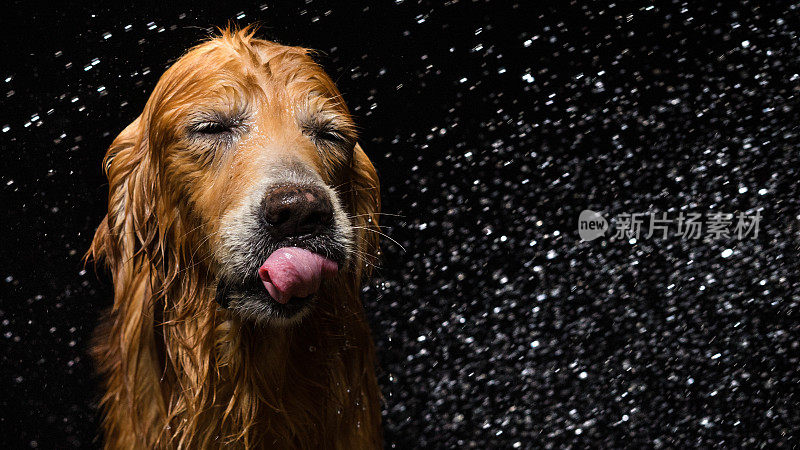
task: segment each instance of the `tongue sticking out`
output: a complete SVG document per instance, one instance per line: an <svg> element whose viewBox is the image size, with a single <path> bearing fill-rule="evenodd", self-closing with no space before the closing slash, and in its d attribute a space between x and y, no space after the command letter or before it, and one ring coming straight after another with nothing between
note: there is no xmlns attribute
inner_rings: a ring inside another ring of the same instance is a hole
<svg viewBox="0 0 800 450"><path fill-rule="evenodd" d="M279 249L271 254L258 270L258 274L269 294L277 301L282 304L286 303L293 297L305 297L314 293L318 290L322 279L336 274L338 270L338 264L319 255L300 248L289 247Z"/></svg>

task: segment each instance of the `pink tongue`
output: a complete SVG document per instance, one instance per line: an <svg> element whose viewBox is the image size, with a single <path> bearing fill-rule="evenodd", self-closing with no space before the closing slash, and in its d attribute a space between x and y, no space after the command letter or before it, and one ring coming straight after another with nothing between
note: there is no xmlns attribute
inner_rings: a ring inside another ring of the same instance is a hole
<svg viewBox="0 0 800 450"><path fill-rule="evenodd" d="M270 295L280 303L285 304L293 297L305 297L314 293L318 290L322 279L336 274L338 270L338 264L319 255L300 248L289 247L279 249L271 254L258 270L259 276Z"/></svg>

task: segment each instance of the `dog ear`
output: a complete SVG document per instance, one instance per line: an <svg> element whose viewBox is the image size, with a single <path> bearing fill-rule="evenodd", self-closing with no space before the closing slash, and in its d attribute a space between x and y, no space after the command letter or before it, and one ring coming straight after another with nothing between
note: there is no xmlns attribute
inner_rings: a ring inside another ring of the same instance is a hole
<svg viewBox="0 0 800 450"><path fill-rule="evenodd" d="M124 129L111 144L103 161L103 168L109 182L109 191L108 212L96 231L90 248L86 256L87 259L103 260L117 277L125 262L132 262L134 256L154 241L157 231L152 203L154 185L149 175L148 165L150 164L147 149L147 134L143 128L143 120L141 116Z"/></svg>
<svg viewBox="0 0 800 450"><path fill-rule="evenodd" d="M108 390L102 400L107 417L116 416L109 423L119 428L107 428L107 437L112 441L112 436L133 431L142 435L153 428L152 424L142 420L133 409L133 405L151 404L165 413L165 404L152 401L160 398L159 378L161 374L155 342L153 293L157 288L153 283L158 266L156 255L159 244L154 198L156 177L148 145L146 121L140 116L121 132L111 145L103 161L103 167L109 182L108 212L96 232L85 259L102 260L110 270L113 280L114 304L94 334L92 353L99 372L104 374Z"/></svg>
<svg viewBox="0 0 800 450"><path fill-rule="evenodd" d="M381 205L380 194L380 185L377 173L373 165L360 145L356 142L351 169L351 203L353 211L350 212L354 221L356 249L356 259L355 274L359 284L371 275L372 268L377 263L380 254L379 245L380 230L379 225L379 217Z"/></svg>

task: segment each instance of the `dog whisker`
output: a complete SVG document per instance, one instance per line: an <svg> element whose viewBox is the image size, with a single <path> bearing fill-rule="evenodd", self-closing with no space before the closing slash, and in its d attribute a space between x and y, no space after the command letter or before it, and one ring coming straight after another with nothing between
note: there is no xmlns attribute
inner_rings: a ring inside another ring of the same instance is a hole
<svg viewBox="0 0 800 450"><path fill-rule="evenodd" d="M365 227L356 226L352 227L355 229L359 229L368 231L376 233L379 235L388 239L402 249L403 253L407 251L399 242L387 235L373 228Z"/></svg>

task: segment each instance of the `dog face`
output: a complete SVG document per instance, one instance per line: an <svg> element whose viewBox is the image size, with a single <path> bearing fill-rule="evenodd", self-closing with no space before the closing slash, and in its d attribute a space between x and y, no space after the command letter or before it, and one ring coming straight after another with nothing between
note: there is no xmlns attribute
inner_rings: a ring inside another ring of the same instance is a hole
<svg viewBox="0 0 800 450"><path fill-rule="evenodd" d="M112 186L108 222L110 234L126 220L133 220L140 247L147 251L175 254L173 264L204 267L216 284L216 301L245 318L275 324L296 322L307 313L321 284L346 272L360 273L369 262L362 258L374 252L366 232L377 226L377 180L374 170L358 144L354 125L347 108L331 79L313 62L304 49L253 39L252 35L238 40L219 38L200 45L178 60L160 79L142 114L117 140L108 153L106 166ZM155 249L140 228L150 227L159 242ZM115 193L114 175L127 176ZM136 162L126 156L138 155Z"/></svg>

